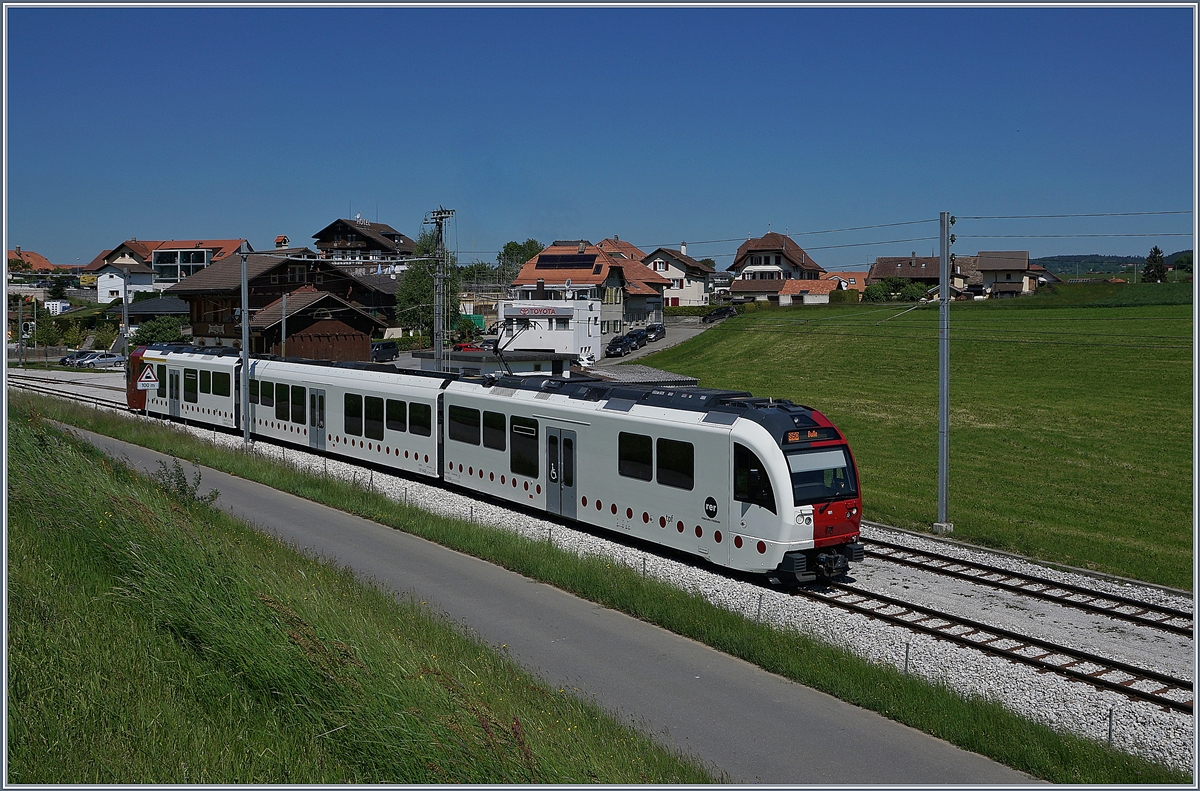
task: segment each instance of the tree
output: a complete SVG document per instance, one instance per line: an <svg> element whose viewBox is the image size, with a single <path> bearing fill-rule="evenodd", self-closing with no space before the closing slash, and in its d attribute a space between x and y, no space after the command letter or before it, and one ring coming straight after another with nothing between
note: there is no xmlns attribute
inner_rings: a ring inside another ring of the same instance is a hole
<svg viewBox="0 0 1200 791"><path fill-rule="evenodd" d="M506 243L498 255L497 260L500 279L504 283L511 283L516 277L522 265L545 249L544 245L534 239L530 238L523 243L512 241Z"/></svg>
<svg viewBox="0 0 1200 791"><path fill-rule="evenodd" d="M8 265L9 271L30 271L32 266L21 258L8 258Z"/></svg>
<svg viewBox="0 0 1200 791"><path fill-rule="evenodd" d="M702 258L704 259L699 259L698 263L709 266L716 271L716 263L714 259L710 258Z"/></svg>
<svg viewBox="0 0 1200 791"><path fill-rule="evenodd" d="M876 283L867 286L863 293L862 300L865 302L881 302L885 301L890 297L886 286L882 283Z"/></svg>
<svg viewBox="0 0 1200 791"><path fill-rule="evenodd" d="M1160 248L1155 245L1149 253L1142 274L1144 282L1163 282L1166 278L1166 272L1165 257Z"/></svg>
<svg viewBox="0 0 1200 791"><path fill-rule="evenodd" d="M901 288L899 299L906 302L914 302L919 300L926 295L926 286L920 283L914 282L909 282Z"/></svg>
<svg viewBox="0 0 1200 791"><path fill-rule="evenodd" d="M434 312L434 275L436 271L436 239L433 230L424 229L416 242L414 258L423 260L414 260L408 267L399 283L396 294L396 320L401 327L421 329L422 334L432 337ZM449 333L458 323L461 288L461 274L452 252L445 267L443 328Z"/></svg>
<svg viewBox="0 0 1200 791"><path fill-rule="evenodd" d="M130 340L131 347L161 343L181 343L184 339L180 329L187 323L186 317L164 315L142 323L134 333Z"/></svg>
<svg viewBox="0 0 1200 791"><path fill-rule="evenodd" d="M476 284L491 284L501 282L498 278L498 268L488 263L477 261L460 268L462 282Z"/></svg>
<svg viewBox="0 0 1200 791"><path fill-rule="evenodd" d="M71 348L76 349L81 345L84 339L84 335L79 322L73 321L69 321L63 333L62 339L64 344Z"/></svg>
<svg viewBox="0 0 1200 791"><path fill-rule="evenodd" d="M66 294L66 278L61 276L54 278L48 292L49 298L57 300L65 298Z"/></svg>

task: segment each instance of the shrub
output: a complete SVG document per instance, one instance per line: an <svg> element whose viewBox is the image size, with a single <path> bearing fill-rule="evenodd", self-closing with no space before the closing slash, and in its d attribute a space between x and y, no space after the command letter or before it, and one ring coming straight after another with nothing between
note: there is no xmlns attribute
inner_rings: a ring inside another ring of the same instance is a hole
<svg viewBox="0 0 1200 791"><path fill-rule="evenodd" d="M867 286L863 293L862 298L863 302L881 302L885 301L890 297L886 288L881 282Z"/></svg>
<svg viewBox="0 0 1200 791"><path fill-rule="evenodd" d="M859 300L859 292L854 289L847 289L845 290L836 290L830 293L829 299L830 303L857 303Z"/></svg>

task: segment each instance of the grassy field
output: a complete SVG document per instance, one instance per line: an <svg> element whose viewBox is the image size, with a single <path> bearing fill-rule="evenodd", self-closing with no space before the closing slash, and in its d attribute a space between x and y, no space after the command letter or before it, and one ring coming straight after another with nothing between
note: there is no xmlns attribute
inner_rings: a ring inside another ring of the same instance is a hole
<svg viewBox="0 0 1200 791"><path fill-rule="evenodd" d="M164 476L165 487L156 486L14 413L9 427L8 622L8 782L28 784L107 783L712 783L713 775L604 714L596 705L548 687L487 646L467 637L416 601L404 601L355 581L348 573L301 556L189 497L187 476ZM88 497L62 498L63 491L85 491Z"/></svg>
<svg viewBox="0 0 1200 791"><path fill-rule="evenodd" d="M781 631L722 609L701 597L597 556L579 557L544 541L533 541L475 524L436 516L400 504L347 482L298 470L251 453L229 451L172 427L48 398L20 394L12 396L9 407L19 416L31 409L45 416L185 458L413 533L693 639L782 676L830 694L1052 782L1122 783L1185 782L1188 775L1019 718L992 701L963 698L946 689L877 665L793 631ZM324 634L335 635L362 656L357 642L338 632L337 624L347 617L310 573L288 599L281 599ZM15 565L27 566L29 597L52 603L63 597L63 572L35 557L14 554L10 538L10 609ZM69 688L37 716L48 721L87 704L87 698L70 688L74 672L25 684L42 696L57 683ZM45 607L20 611L22 620L35 622L26 651L64 651L44 635ZM25 737L42 749L65 742L57 724L42 722ZM139 720L155 717L153 702L132 719L114 711L112 723L97 718L97 727L135 729ZM329 602L328 623L310 616L307 595L316 601ZM63 654L79 655L95 644L72 638ZM110 602L101 588L89 594L88 606ZM10 613L10 679L17 630ZM260 541L248 533L233 545L239 550ZM45 453L36 454L37 470L55 461ZM61 631L75 633L78 628L71 619L62 619ZM51 496L39 481L34 488L45 503ZM14 750L13 730L14 707L10 702L10 750ZM129 683L136 687L144 670L134 669ZM82 472L70 467L65 480L73 481ZM221 696L201 696L201 702L225 701ZM39 752L29 766L39 766L46 758ZM436 666L466 677L449 663ZM90 512L93 520L108 516L103 510ZM250 556L262 575L257 551ZM87 655L71 663L96 662ZM195 678L215 671L203 666ZM122 634L122 625L102 633ZM429 651L444 659L446 651ZM40 705L27 695L28 706ZM179 573L191 574L185 563Z"/></svg>
<svg viewBox="0 0 1200 791"><path fill-rule="evenodd" d="M1059 293L1012 300L953 304L951 311L950 515L956 538L1044 559L1187 589L1192 589L1192 398L1192 313L1190 285L1127 286L1101 284L1059 287ZM906 306L824 306L753 311L640 362L699 378L702 386L740 389L810 405L828 415L847 435L860 466L866 518L906 528L926 529L937 517L938 387L938 315L936 303L900 315Z"/></svg>

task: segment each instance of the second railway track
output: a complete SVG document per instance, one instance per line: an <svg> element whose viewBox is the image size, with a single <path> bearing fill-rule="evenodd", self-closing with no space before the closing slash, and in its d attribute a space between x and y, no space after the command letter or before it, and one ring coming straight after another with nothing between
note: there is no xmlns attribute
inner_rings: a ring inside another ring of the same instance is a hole
<svg viewBox="0 0 1200 791"><path fill-rule="evenodd" d="M1144 701L1189 714L1193 713L1193 682L1042 640L841 583L829 583L825 585L799 588L794 593L850 611L968 647L1002 656L1011 660Z"/></svg>
<svg viewBox="0 0 1200 791"><path fill-rule="evenodd" d="M862 542L868 549L868 557L923 570L933 573L1056 603L1060 605L1189 637L1194 637L1192 612L1077 586L972 561L964 560L930 551L913 548L875 539L861 538Z"/></svg>

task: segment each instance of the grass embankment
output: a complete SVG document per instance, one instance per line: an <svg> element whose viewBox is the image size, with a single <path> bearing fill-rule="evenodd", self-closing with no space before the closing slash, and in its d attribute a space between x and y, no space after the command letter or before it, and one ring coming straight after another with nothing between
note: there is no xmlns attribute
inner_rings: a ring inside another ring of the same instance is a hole
<svg viewBox="0 0 1200 791"><path fill-rule="evenodd" d="M249 453L229 451L157 422L148 422L48 398L14 394L10 408L27 409L34 405L48 417L178 456L320 502L441 543L706 644L798 682L813 687L1029 773L1056 782L1121 783L1186 781L1188 775L1019 718L996 703L962 697L941 687L904 675L893 668L872 665L853 655L791 631L779 631L714 606L702 598L598 557L578 557L549 544L406 507L343 481L310 474Z"/></svg>
<svg viewBox="0 0 1200 791"><path fill-rule="evenodd" d="M164 489L31 421L23 411L13 411L9 435L8 783L708 783L710 774L612 719L597 706L548 687L484 644L467 637L420 605L356 582L349 573L301 556L189 496L187 478L164 476Z"/></svg>
<svg viewBox="0 0 1200 791"><path fill-rule="evenodd" d="M953 303L951 311L950 377L950 515L956 538L1025 555L1186 589L1192 589L1192 328L1190 285L1127 286L1101 284L1059 287L1057 294L983 303ZM938 403L938 307L934 303L898 316L907 306L800 307L751 312L642 362L699 378L703 386L742 389L813 406L831 418L847 436L859 462L866 518L911 529L927 529L937 516Z"/></svg>

